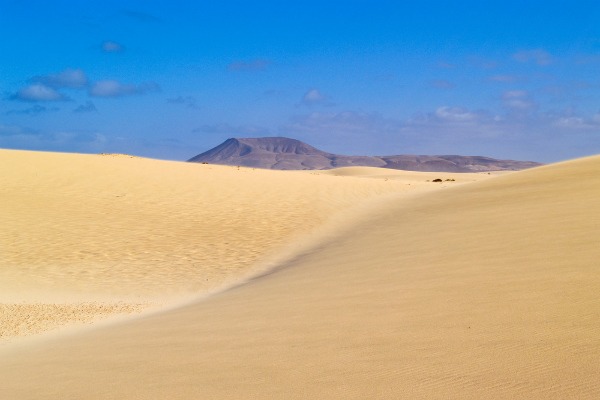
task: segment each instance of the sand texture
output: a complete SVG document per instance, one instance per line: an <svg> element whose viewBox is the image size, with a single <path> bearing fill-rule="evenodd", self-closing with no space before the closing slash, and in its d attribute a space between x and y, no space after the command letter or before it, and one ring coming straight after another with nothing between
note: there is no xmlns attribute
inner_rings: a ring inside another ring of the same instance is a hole
<svg viewBox="0 0 600 400"><path fill-rule="evenodd" d="M231 193L232 198L247 190L257 195L276 191L253 209L240 200L239 219L255 215L254 224L278 212L283 237L301 245L271 266L276 268L244 284L181 307L82 332L0 349L0 397L25 399L58 398L116 399L279 398L536 399L600 399L600 263L600 176L600 157L592 157L494 177L462 185L425 183L420 174L412 173L393 178L378 170L351 169L317 174L263 171L252 181L252 172L208 166L179 167L173 163L139 160L147 166L170 175L181 167L184 174L213 177L226 192L237 174L244 174L248 187ZM52 273L78 283L81 276L57 272L64 264L67 271L79 271L66 255L59 266L28 267L36 258L19 263L17 252L2 262L21 273L6 273L4 279L22 282L23 287L54 279ZM133 255L122 271L100 274L98 284L84 279L80 286L103 292L104 282L144 294L157 283L137 282L138 261ZM165 278L164 287L198 290L183 262L152 263L147 257L148 268L160 270L149 280ZM270 226L258 231L250 245L246 235L216 224L212 232L224 239L239 233L234 248L260 249L261 256L279 244L269 241ZM156 211L173 199L187 196L194 185L185 179L164 178L154 186L172 184L171 193L159 193ZM316 229L333 210L338 210L325 235L296 236L297 229ZM198 255L150 248L153 258L188 254L189 261ZM233 250L241 268L260 258L244 257L241 250ZM140 198L115 221L145 204ZM178 220L187 221L203 208L197 207ZM125 185L154 185L140 178ZM181 283L175 276L180 264L185 278ZM208 233L189 243L213 240ZM101 200L99 182L91 183ZM144 224L138 214L128 220ZM300 192L304 203L293 203ZM23 210L20 219L33 218ZM305 190L296 189L305 178ZM126 235L115 228L113 236ZM264 214L254 209L266 206ZM385 190L390 183L399 187Z"/></svg>
<svg viewBox="0 0 600 400"><path fill-rule="evenodd" d="M136 313L147 306L166 305L226 287L272 265L327 235L324 223L347 209L354 219L355 209L366 200L390 194L440 189L451 185L426 182L444 174L413 174L375 169L348 169L340 179L336 172L314 173L272 171L152 160L117 154L89 155L12 151L0 151L0 159L4 167L0 172L0 302L4 310L0 315L0 341L76 323L89 322L114 314ZM472 174L457 177L462 183L486 177ZM374 175L378 179L362 179Z"/></svg>

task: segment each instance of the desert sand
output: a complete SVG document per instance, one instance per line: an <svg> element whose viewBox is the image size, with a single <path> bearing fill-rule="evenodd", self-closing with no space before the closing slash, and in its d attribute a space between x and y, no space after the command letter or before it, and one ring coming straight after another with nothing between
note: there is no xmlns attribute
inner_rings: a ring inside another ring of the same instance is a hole
<svg viewBox="0 0 600 400"><path fill-rule="evenodd" d="M83 398L95 399L151 398L458 398L600 398L600 340L599 210L600 156L499 175L421 173L358 168L318 172L281 172L158 161L119 155L78 155L1 151L4 168L0 175L3 228L1 232L0 302L12 311L0 314L2 326L26 318L36 322L35 311L22 313L14 308L38 307L51 321L31 332L8 332L0 351L0 399ZM71 324L74 318L55 317L65 306L87 322L110 315L126 315L118 321L21 341L14 338ZM435 178L456 180L439 183L428 182Z"/></svg>
<svg viewBox="0 0 600 400"><path fill-rule="evenodd" d="M416 174L372 168L353 168L322 172L283 172L152 160L118 154L90 155L13 151L0 151L0 157L5 167L0 173L2 229L0 233L1 262L0 277L0 343L70 325L92 322L117 314L130 314L180 303L220 290L270 268L337 231L343 221L353 222L367 199L378 199L394 193L410 193L447 187L451 183L437 184L426 181L450 174ZM457 177L462 182L483 179L484 175L469 174ZM380 179L360 179L373 176Z"/></svg>

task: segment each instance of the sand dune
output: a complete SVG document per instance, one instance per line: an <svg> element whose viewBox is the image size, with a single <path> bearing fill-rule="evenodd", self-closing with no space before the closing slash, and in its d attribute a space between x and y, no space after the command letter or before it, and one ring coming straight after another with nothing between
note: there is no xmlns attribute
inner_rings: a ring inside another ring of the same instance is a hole
<svg viewBox="0 0 600 400"><path fill-rule="evenodd" d="M458 398L600 398L600 342L600 275L596 272L600 257L599 180L600 156L513 173L465 185L410 192L401 191L348 213L325 238L304 248L271 272L247 283L180 308L81 333L28 345L3 348L0 358L0 398L98 398ZM315 188L317 179L331 179L319 190L349 179L353 182L334 191L357 199L364 185L382 185L400 181L368 178L364 170L350 176L304 175ZM281 196L290 191L291 173L283 174ZM334 194L329 194L329 210L337 208ZM434 187L430 181L420 187Z"/></svg>
<svg viewBox="0 0 600 400"><path fill-rule="evenodd" d="M117 154L87 155L13 151L0 151L0 157L4 167L0 173L2 229L0 233L0 301L6 312L0 313L0 339L38 332L79 321L92 321L116 313L139 312L143 307L170 304L175 300L216 290L272 265L308 242L304 236L317 240L317 230L334 215L357 206L365 200L388 194L441 188L426 181L437 175L392 173L386 180L360 180L299 172L280 172L152 160ZM460 175L461 182L486 178L481 175Z"/></svg>

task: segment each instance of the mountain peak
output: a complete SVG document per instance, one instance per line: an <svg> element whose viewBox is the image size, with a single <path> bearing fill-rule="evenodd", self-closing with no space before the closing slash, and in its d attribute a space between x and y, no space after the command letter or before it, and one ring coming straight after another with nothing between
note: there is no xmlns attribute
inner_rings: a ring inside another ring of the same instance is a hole
<svg viewBox="0 0 600 400"><path fill-rule="evenodd" d="M272 153L307 154L328 154L296 139L281 137L262 137L260 138L231 138L226 141L231 141L243 146L248 146L254 151L262 151Z"/></svg>
<svg viewBox="0 0 600 400"><path fill-rule="evenodd" d="M263 137L259 138L230 138L215 148L191 158L189 162L203 162L228 165L237 165L260 168L275 169L325 169L331 155L298 140L284 137Z"/></svg>

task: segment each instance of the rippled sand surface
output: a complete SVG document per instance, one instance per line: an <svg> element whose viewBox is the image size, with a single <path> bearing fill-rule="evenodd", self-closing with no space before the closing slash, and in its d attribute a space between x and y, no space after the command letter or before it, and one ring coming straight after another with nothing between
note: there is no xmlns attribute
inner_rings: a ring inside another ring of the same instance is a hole
<svg viewBox="0 0 600 400"><path fill-rule="evenodd" d="M599 218L600 157L592 157L499 176L447 176L458 180L437 184L426 181L438 176L366 169L312 173L259 171L193 165L180 168L204 172L221 182L243 176L234 197L249 191L239 216L250 215L255 203L258 214L287 227L274 243L267 226L253 235L239 235L236 245L260 250L255 258L243 258L228 278L242 283L181 306L43 340L0 348L0 397L27 399L52 398L341 398L411 398L424 399L537 398L542 399L599 398L600 332ZM82 281L81 287L100 298L111 292L115 301L125 294L139 294L139 299L159 299L160 285L141 283L116 269L102 276L114 285ZM11 273L3 274L34 293L36 284L51 292L51 273L34 274L26 262L20 276L14 256L8 259ZM182 266L186 279L165 278L163 283L172 293L207 290ZM175 163L115 158L112 162L139 162L176 169ZM149 246L163 277L169 263L160 263L161 251ZM232 235L249 228L240 223ZM35 271L55 271L42 265ZM275 198L289 205L280 209ZM75 272L65 276L77 283ZM142 202L128 212L145 207ZM124 270L139 265L132 261ZM220 232L216 223L213 234Z"/></svg>

